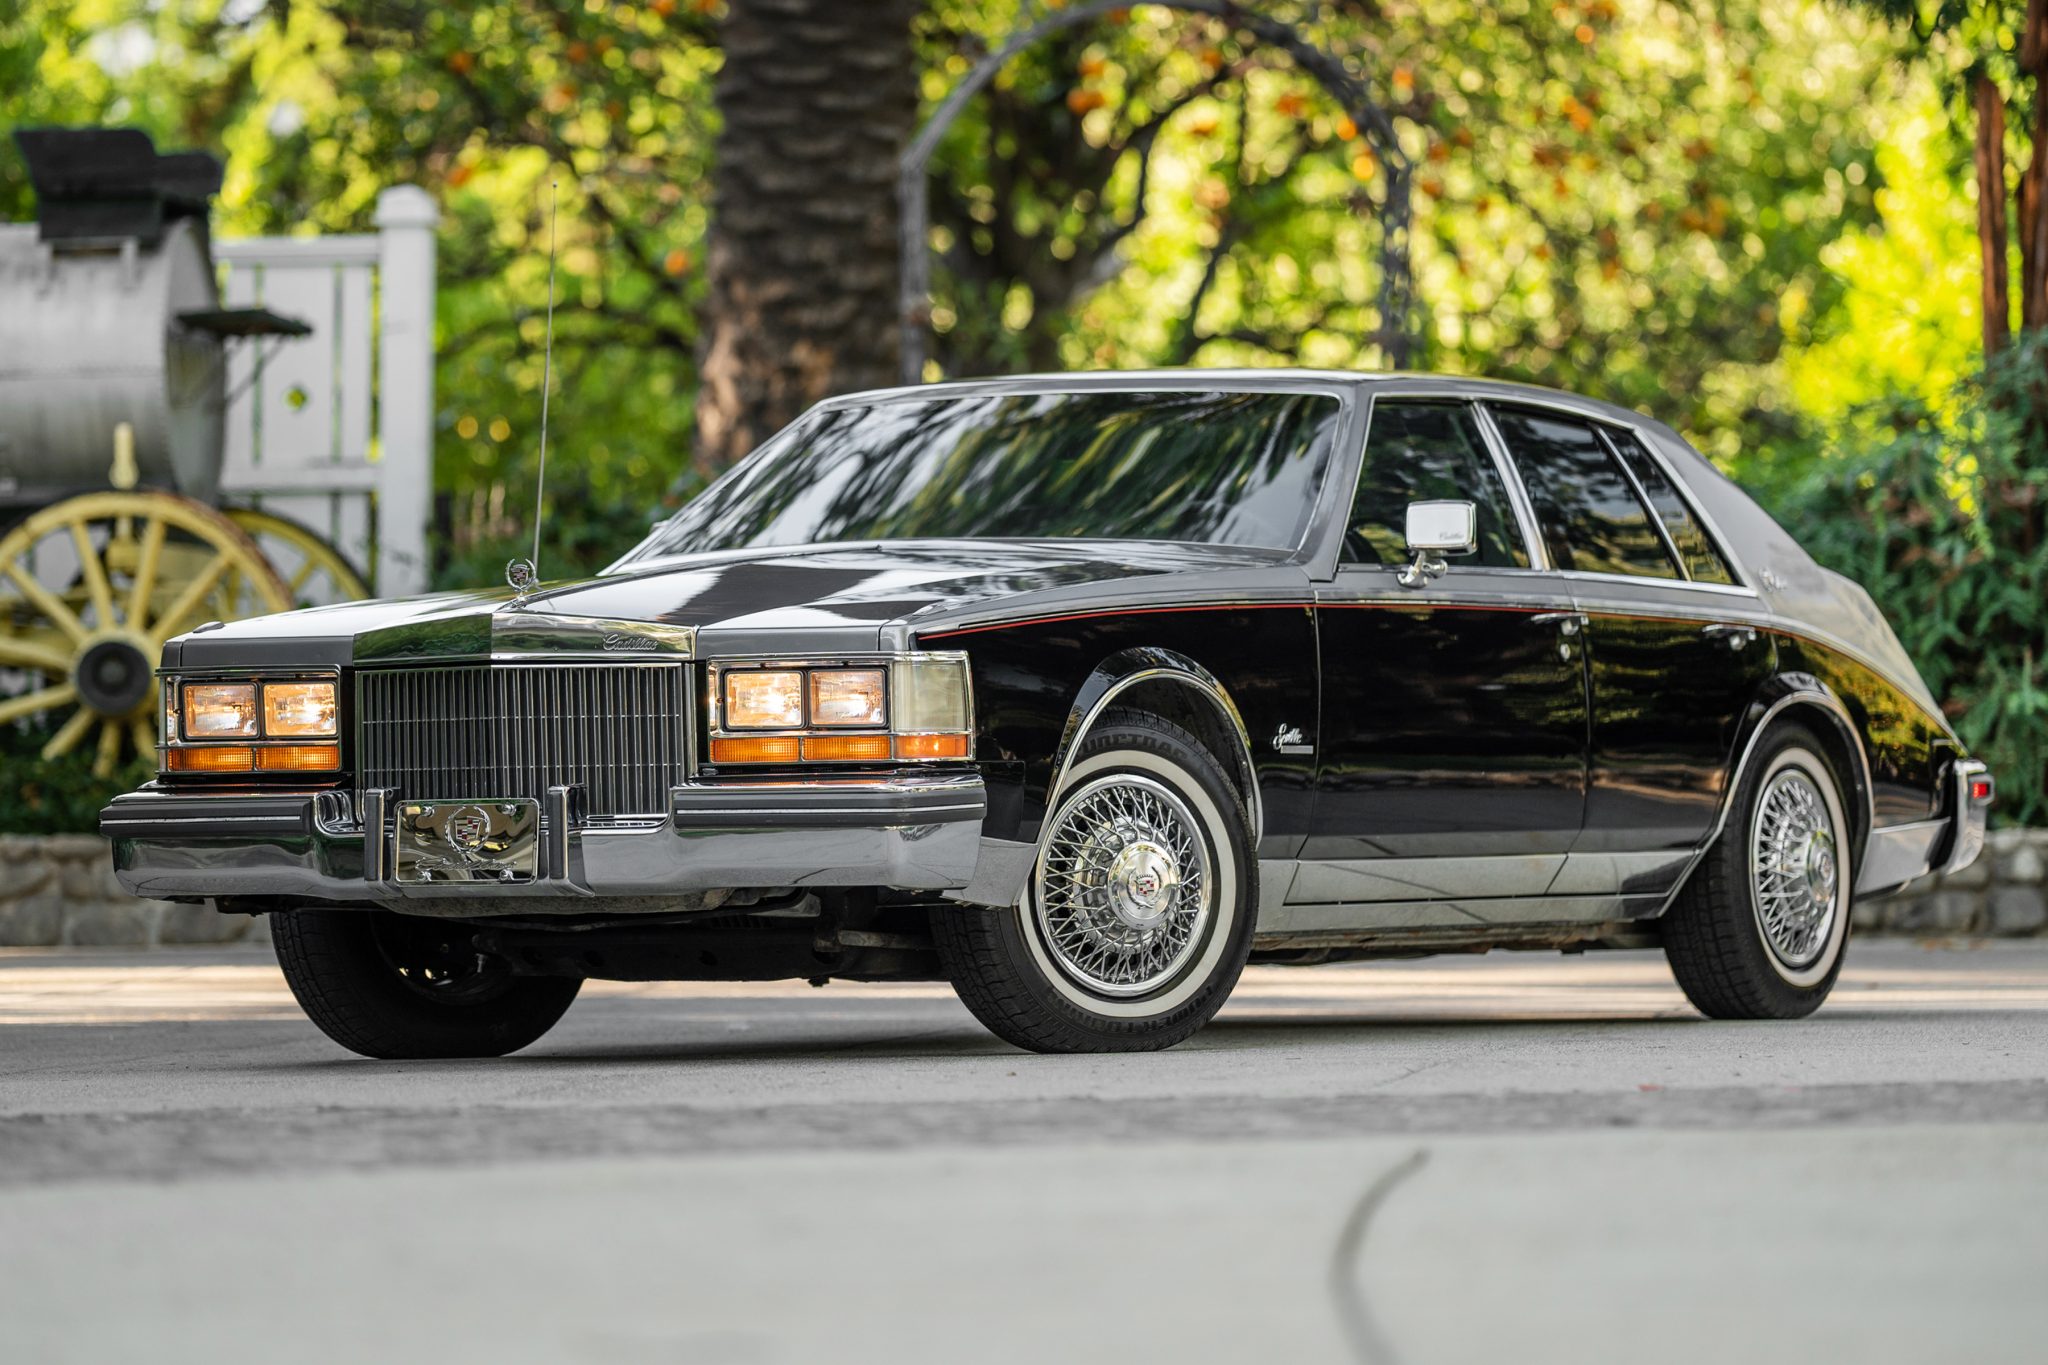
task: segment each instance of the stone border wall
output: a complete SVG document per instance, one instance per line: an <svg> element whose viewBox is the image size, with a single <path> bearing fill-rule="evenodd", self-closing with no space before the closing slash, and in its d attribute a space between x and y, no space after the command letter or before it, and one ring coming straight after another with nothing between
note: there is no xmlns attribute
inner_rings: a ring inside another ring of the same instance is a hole
<svg viewBox="0 0 2048 1365"><path fill-rule="evenodd" d="M0 835L0 947L215 945L243 941L268 941L268 920L262 917L220 914L207 905L188 905L135 898L115 881L108 842L96 834L34 836Z"/></svg>
<svg viewBox="0 0 2048 1365"><path fill-rule="evenodd" d="M2025 937L2048 933L2048 829L2003 829L1990 832L1984 852L1972 865L1956 875L1924 879L1889 897L1858 904L1854 922L1856 931L1925 936Z"/></svg>
<svg viewBox="0 0 2048 1365"><path fill-rule="evenodd" d="M123 891L114 878L107 842L95 834L37 836L0 835L0 947L212 945L268 941L267 919L219 914L209 907L138 899ZM1910 935L2024 937L2048 934L2048 829L1993 830L1980 860L1955 877L1927 879L1894 896L1856 906L1856 932Z"/></svg>

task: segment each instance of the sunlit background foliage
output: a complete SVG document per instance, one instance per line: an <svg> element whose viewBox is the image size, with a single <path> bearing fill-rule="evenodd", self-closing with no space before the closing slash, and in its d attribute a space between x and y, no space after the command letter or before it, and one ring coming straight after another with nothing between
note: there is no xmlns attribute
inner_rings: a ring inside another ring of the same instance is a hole
<svg viewBox="0 0 2048 1365"><path fill-rule="evenodd" d="M2019 809L2043 817L2040 550L2004 543L1983 491L2036 488L2048 437L2036 398L2037 346L1983 380L1971 152L1960 83L1986 51L2010 69L2013 21L1998 4L1950 6L1975 28L1934 31L1902 0L1388 0L1272 7L1366 70L1416 168L1414 246L1422 367L1532 380L1609 398L1669 420L1780 512L1824 558L1869 580L1970 737L2026 770ZM0 124L122 122L227 157L216 228L223 235L367 230L376 192L401 180L425 185L442 202L437 471L442 582L487 583L529 521L550 184L560 198L554 492L545 531L551 569L600 567L697 486L690 469L694 361L720 61L717 0L288 3L284 0L26 0L0 9ZM1373 364L1375 221L1359 207L1385 168L1317 84L1217 21L1139 5L1040 45L1012 63L945 138L933 168L935 373L1159 364ZM930 0L914 33L927 107L1044 0ZM0 152L0 214L31 212L19 165Z"/></svg>

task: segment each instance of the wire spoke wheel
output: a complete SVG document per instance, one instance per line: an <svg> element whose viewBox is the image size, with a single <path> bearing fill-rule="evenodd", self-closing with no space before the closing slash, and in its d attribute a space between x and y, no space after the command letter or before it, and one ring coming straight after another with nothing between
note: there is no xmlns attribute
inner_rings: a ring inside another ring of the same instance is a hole
<svg viewBox="0 0 2048 1365"><path fill-rule="evenodd" d="M1181 798L1162 783L1136 773L1116 773L1081 786L1059 809L1050 824L1037 877L1034 912L1045 942L1061 970L1089 991L1118 998L1145 995L1173 981L1200 947L1210 918L1213 874L1211 854L1196 817Z"/></svg>
<svg viewBox="0 0 2048 1365"><path fill-rule="evenodd" d="M251 540L213 508L169 492L137 491L84 494L41 509L0 537L0 694L0 723L40 722L51 730L41 755L52 760L90 745L95 773L111 775L125 752L152 753L156 742L154 673L167 639L205 620L228 620L289 609L291 595Z"/></svg>
<svg viewBox="0 0 2048 1365"><path fill-rule="evenodd" d="M283 580L294 605L304 607L364 600L372 593L356 566L331 543L301 523L265 510L239 507L225 509L225 516L257 545L263 556Z"/></svg>
<svg viewBox="0 0 2048 1365"><path fill-rule="evenodd" d="M1751 825L1750 852L1756 914L1767 946L1788 967L1798 971L1815 963L1830 940L1839 906L1840 855L1830 810L1815 782L1797 767L1779 771L1759 795Z"/></svg>

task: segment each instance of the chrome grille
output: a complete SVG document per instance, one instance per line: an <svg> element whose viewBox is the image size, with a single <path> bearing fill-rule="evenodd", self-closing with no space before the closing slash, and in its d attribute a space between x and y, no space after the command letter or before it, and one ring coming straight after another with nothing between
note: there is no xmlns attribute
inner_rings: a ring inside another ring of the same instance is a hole
<svg viewBox="0 0 2048 1365"><path fill-rule="evenodd" d="M687 668L680 664L589 664L432 667L361 672L357 684L358 766L362 788L397 788L403 799L473 799L543 795L549 785L585 786L590 814L598 818L666 814L670 788L686 777L686 739L691 717Z"/></svg>

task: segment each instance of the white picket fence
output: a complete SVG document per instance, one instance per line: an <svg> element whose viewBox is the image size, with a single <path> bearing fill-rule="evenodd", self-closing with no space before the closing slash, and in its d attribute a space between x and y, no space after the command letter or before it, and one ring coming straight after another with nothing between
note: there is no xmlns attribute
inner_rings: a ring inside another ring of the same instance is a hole
<svg viewBox="0 0 2048 1365"><path fill-rule="evenodd" d="M328 538L367 573L379 597L424 591L428 576L427 534L432 496L436 205L417 187L399 185L380 194L372 234L218 240L212 249L222 271L223 307L261 306L311 325L311 336L236 346L229 363L222 496L298 520Z"/></svg>

